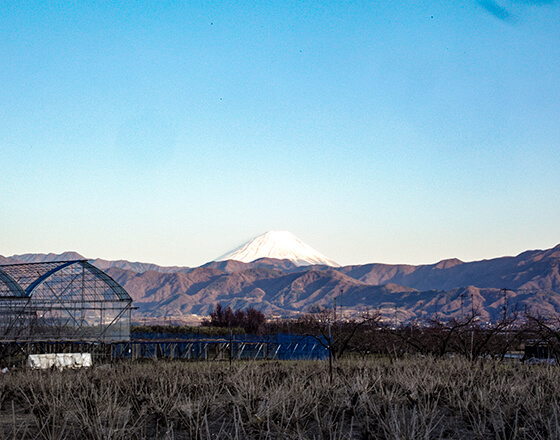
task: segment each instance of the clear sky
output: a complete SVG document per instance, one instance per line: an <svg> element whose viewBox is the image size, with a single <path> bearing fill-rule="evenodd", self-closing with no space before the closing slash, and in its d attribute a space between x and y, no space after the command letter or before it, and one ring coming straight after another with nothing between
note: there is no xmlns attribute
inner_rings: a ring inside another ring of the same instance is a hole
<svg viewBox="0 0 560 440"><path fill-rule="evenodd" d="M552 0L372 1L68 1L2 0L0 10L0 255L74 250L90 258L124 259L170 265L196 266L212 260L266 230L286 230L342 265L372 262L421 264L454 257L469 261L552 247L560 242L560 2Z"/></svg>

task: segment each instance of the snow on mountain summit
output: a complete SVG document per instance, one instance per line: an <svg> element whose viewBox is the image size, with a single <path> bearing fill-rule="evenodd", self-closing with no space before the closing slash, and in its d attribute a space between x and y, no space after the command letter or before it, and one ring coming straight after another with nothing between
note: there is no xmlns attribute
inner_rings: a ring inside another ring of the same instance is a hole
<svg viewBox="0 0 560 440"><path fill-rule="evenodd" d="M251 240L245 244L222 256L214 261L235 260L248 263L263 258L288 259L298 266L313 265L326 265L336 267L340 265L321 254L301 241L288 231L269 231Z"/></svg>

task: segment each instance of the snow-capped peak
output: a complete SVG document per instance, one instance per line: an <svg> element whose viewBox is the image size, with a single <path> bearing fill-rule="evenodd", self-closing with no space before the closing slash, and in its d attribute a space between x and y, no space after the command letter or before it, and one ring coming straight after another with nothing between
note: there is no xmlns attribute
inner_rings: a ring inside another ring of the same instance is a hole
<svg viewBox="0 0 560 440"><path fill-rule="evenodd" d="M288 231L269 231L251 240L245 244L222 256L214 261L235 260L248 263L261 258L265 258L288 259L298 266L311 265L326 265L336 267L340 267L337 263L321 254L301 241Z"/></svg>

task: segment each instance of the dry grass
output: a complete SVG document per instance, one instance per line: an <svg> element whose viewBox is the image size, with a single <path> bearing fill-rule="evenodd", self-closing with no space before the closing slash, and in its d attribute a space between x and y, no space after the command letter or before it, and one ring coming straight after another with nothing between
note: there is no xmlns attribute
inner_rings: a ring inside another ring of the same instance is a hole
<svg viewBox="0 0 560 440"><path fill-rule="evenodd" d="M327 362L284 362L221 364L215 363L159 363L125 364L88 370L59 372L16 371L0 376L0 438L31 439L245 439L560 439L560 376L555 366L528 366L487 362L474 365L461 359L411 358L390 363L385 360L351 360L339 362L333 384L329 383Z"/></svg>

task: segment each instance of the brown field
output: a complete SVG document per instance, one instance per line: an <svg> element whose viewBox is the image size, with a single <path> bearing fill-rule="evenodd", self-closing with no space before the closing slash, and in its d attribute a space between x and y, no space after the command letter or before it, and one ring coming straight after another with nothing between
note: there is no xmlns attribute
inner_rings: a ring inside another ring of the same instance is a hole
<svg viewBox="0 0 560 440"><path fill-rule="evenodd" d="M0 438L29 439L393 439L560 439L560 376L555 366L508 364L485 360L475 364L461 358L438 359L416 357L392 361L388 359L342 360L337 363L332 384L329 379L328 362L271 362L213 363L159 362L119 364L78 371L12 371L0 376Z"/></svg>

